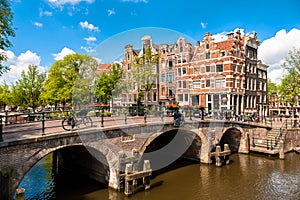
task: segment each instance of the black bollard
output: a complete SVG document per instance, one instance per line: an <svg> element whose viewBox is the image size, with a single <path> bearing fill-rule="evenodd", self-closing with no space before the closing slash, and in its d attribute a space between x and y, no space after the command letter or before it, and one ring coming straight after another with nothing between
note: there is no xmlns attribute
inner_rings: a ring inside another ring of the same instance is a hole
<svg viewBox="0 0 300 200"><path fill-rule="evenodd" d="M104 127L104 113L102 111L101 116L101 127Z"/></svg>
<svg viewBox="0 0 300 200"><path fill-rule="evenodd" d="M144 123L148 122L147 121L147 111L145 109L144 114Z"/></svg>
<svg viewBox="0 0 300 200"><path fill-rule="evenodd" d="M3 135L2 137L3 131L3 127L2 120L2 116L0 116L0 142L4 141L3 140Z"/></svg>
<svg viewBox="0 0 300 200"><path fill-rule="evenodd" d="M42 112L42 136L46 135L45 134L45 121L44 112Z"/></svg>

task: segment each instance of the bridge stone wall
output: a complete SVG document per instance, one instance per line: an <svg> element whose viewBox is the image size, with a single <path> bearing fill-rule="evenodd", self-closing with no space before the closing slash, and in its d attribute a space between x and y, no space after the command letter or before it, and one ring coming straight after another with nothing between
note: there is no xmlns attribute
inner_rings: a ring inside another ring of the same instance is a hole
<svg viewBox="0 0 300 200"><path fill-rule="evenodd" d="M130 156L132 149L138 149L142 155L146 148L156 137L169 131L176 130L185 131L190 134L195 134L199 138L197 142L201 141L201 149L199 153L200 162L205 163L210 163L210 153L218 142L220 142L224 133L231 129L239 130L241 133L241 141L239 145L239 152L248 153L249 151L247 139L255 134L266 134L268 128L263 126L257 127L244 123L232 122L208 121L196 122L192 121L186 123L184 127L173 127L173 123L154 123L125 125L116 127L94 128L52 135L41 136L36 138L9 142L0 142L0 175L2 200L11 199L16 189L26 173L34 165L42 158L50 153L60 149L67 148L73 146L85 146L92 149L100 154L105 158L108 165L109 173L109 186L116 189L119 189L119 152L124 151L126 155ZM134 136L134 140L130 142L122 141L122 136ZM5 177L9 177L9 181L6 181Z"/></svg>
<svg viewBox="0 0 300 200"><path fill-rule="evenodd" d="M286 136L285 134L284 141L285 141L284 144L284 152L294 151L292 150L296 147L300 147L300 129L298 128L295 129L287 129Z"/></svg>

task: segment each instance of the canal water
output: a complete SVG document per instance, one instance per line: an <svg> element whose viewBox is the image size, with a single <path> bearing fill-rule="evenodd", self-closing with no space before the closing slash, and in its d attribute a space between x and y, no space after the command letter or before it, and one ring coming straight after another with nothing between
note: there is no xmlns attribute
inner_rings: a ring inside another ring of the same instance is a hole
<svg viewBox="0 0 300 200"><path fill-rule="evenodd" d="M107 188L107 186L98 183L73 174L69 175L65 174L54 175L51 162L52 160L51 155L46 157L34 166L24 178L19 187L25 188L25 195L26 199L35 200L39 199L44 200L56 199L61 200L101 200L105 199L114 200L123 200L127 199L138 200L175 200L220 199L237 200L244 199L261 199L265 200L284 199L295 200L300 199L300 155L292 152L285 155L285 160L281 160L267 156L254 154L249 155L245 154L234 154L230 156L231 164L220 167L213 165L199 164L180 159L171 165L167 169L154 173L151 182L151 189L143 192L142 188L137 188L133 196L127 197L122 193Z"/></svg>

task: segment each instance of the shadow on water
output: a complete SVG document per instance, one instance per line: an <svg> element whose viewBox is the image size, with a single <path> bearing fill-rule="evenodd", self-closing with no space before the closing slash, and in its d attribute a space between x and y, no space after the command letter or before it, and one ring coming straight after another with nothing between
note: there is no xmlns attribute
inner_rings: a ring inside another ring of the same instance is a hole
<svg viewBox="0 0 300 200"><path fill-rule="evenodd" d="M185 200L206 199L299 199L300 195L299 184L300 171L298 169L300 162L300 156L294 153L286 154L285 160L278 160L278 158L257 154L235 154L230 155L230 165L219 167L212 165L201 164L197 161L188 160L184 158L180 158L166 167L153 172L151 179L151 187L149 191L145 191L142 185L134 189L134 195L130 197L126 197L123 192L118 192L112 189L108 189L107 185L70 173L59 173L55 175L52 170L47 158L38 163L26 176L20 186L26 189L25 195L27 200L35 200L39 199L44 200L54 199L71 200L100 200L104 199L117 200L123 200L127 199L136 200L148 200L185 199Z"/></svg>
<svg viewBox="0 0 300 200"><path fill-rule="evenodd" d="M181 157L179 158L175 161L169 165L159 170L153 171L151 178L155 178L155 177L165 173L168 172L187 166L191 165L195 165L199 164L200 161L197 161L184 158Z"/></svg>

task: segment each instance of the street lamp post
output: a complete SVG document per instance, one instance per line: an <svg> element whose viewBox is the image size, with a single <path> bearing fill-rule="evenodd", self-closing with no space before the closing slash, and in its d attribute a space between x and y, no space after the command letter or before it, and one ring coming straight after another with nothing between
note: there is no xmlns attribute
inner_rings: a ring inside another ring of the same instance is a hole
<svg viewBox="0 0 300 200"><path fill-rule="evenodd" d="M189 107L189 118L192 122L192 106L191 97L192 83L191 84L192 79L188 79L189 83L188 88L188 93L189 91L188 95Z"/></svg>
<svg viewBox="0 0 300 200"><path fill-rule="evenodd" d="M224 98L223 96L221 100L223 104L226 104L227 104L228 98L224 96ZM225 119L227 119L227 112L225 112ZM227 105L226 105L226 109L227 109Z"/></svg>

